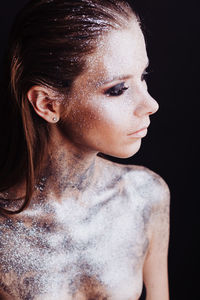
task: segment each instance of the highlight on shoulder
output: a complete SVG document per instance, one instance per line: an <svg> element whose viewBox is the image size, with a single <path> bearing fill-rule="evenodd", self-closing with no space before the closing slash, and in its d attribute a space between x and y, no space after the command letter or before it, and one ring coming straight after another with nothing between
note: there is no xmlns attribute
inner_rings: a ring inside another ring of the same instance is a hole
<svg viewBox="0 0 200 300"><path fill-rule="evenodd" d="M164 179L159 175L153 171L147 168L147 167L135 165L128 165L127 168L127 177L128 179L127 184L131 185L135 191L137 191L142 197L150 199L155 203L157 203L157 204L161 201L167 201L168 203L170 196L170 191L168 186Z"/></svg>
<svg viewBox="0 0 200 300"><path fill-rule="evenodd" d="M136 195L136 194L145 200L146 199L148 203L150 202L154 205L159 205L164 202L169 205L170 197L170 191L168 186L164 179L159 175L153 171L146 167L137 165L130 165L122 164L106 160L106 159L99 158L101 169L101 173L108 173L110 174L105 174L107 178L121 177L120 178L129 193Z"/></svg>

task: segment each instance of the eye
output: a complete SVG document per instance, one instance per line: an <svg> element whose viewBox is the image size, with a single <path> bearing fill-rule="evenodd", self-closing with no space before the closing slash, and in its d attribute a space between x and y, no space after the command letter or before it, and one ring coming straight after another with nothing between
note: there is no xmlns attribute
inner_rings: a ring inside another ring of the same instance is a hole
<svg viewBox="0 0 200 300"><path fill-rule="evenodd" d="M126 89L127 91L128 87L125 86L125 82L121 83L120 83L107 90L105 93L105 95L110 96L119 96L123 94Z"/></svg>
<svg viewBox="0 0 200 300"><path fill-rule="evenodd" d="M141 81L145 81L149 74L150 73L146 70L145 70L142 75L141 77Z"/></svg>

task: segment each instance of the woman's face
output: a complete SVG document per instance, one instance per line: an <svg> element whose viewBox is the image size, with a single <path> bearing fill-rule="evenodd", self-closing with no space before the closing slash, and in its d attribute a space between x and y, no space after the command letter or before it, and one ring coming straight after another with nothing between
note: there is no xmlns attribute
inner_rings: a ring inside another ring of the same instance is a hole
<svg viewBox="0 0 200 300"><path fill-rule="evenodd" d="M156 101L149 95L144 77L146 69L148 65L148 60L144 38L141 30L136 20L132 20L129 29L115 30L102 38L97 44L97 51L93 54L88 56L87 61L87 68L85 72L78 76L73 85L71 94L62 108L61 118L62 122L62 132L66 138L80 149L86 149L89 151L95 151L122 158L126 158L131 156L139 150L141 143L141 138L146 135L146 128L150 125L149 116L157 111L158 105Z"/></svg>

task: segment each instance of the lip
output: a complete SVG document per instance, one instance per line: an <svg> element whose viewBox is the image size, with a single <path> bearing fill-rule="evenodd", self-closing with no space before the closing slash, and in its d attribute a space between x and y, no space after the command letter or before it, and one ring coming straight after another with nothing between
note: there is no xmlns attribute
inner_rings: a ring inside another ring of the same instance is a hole
<svg viewBox="0 0 200 300"><path fill-rule="evenodd" d="M146 136L148 131L147 128L149 127L144 127L139 130L133 133L129 134L128 135L128 136L136 138L142 138Z"/></svg>

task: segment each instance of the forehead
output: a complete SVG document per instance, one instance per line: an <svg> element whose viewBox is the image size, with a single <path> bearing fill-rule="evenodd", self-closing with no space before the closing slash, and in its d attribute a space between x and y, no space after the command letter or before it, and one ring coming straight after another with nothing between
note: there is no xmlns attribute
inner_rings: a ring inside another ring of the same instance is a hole
<svg viewBox="0 0 200 300"><path fill-rule="evenodd" d="M111 76L115 76L125 74L132 74L143 71L148 61L145 42L143 34L137 21L133 20L130 25L127 29L118 30L114 30L104 37L98 42L97 47L95 53L89 56L87 62L87 76L92 75L95 77L103 77L104 79Z"/></svg>

